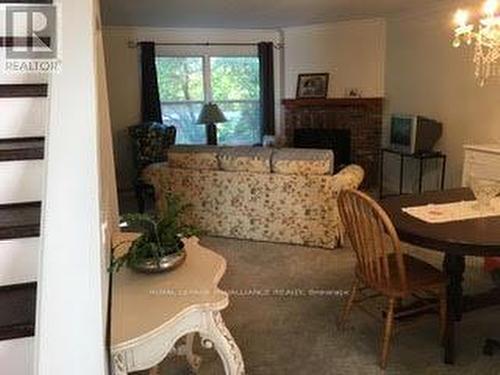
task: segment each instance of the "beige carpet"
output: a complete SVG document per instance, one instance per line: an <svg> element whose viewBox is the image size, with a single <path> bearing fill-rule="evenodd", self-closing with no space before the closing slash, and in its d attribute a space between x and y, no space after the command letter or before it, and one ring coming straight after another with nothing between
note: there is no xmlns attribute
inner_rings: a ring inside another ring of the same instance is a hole
<svg viewBox="0 0 500 375"><path fill-rule="evenodd" d="M270 290L280 294L285 290L309 294L309 291L324 291L326 295L304 296L280 295L267 297L232 295L230 307L223 312L224 319L240 347L245 361L246 370L248 375L372 374L382 374L377 365L378 353L378 342L381 326L365 314L356 309L352 314L348 330L340 333L334 326L344 300L334 293L348 290L351 282L354 260L350 249L331 251L278 244L260 243L217 238L202 238L202 244L223 255L228 261L228 270L221 284L223 289L236 291L257 290ZM386 374L468 374L495 375L500 374L500 353L494 357L484 357L481 353L484 338L492 336L500 337L500 309L493 308L473 313L465 317L460 326L457 364L453 366L442 365L442 351L438 343L438 316L430 316L396 335ZM199 375L224 374L222 365L215 352L197 347L197 351L204 358ZM161 367L161 373L174 375L191 374L183 358L175 357L166 359ZM488 278L477 270L469 270L466 278L468 290L477 290L491 286ZM409 251L440 265L441 257L428 251L413 248Z"/></svg>

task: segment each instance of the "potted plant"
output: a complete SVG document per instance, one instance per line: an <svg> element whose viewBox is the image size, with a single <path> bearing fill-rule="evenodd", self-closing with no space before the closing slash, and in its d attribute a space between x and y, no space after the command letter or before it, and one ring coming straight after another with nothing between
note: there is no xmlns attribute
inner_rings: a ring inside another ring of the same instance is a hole
<svg viewBox="0 0 500 375"><path fill-rule="evenodd" d="M127 253L112 260L110 268L110 272L118 272L123 265L125 265L136 271L144 273L157 273L169 271L174 269L181 265L185 260L186 254L181 238L188 237L197 234L197 230L189 226L183 225L180 220L180 216L189 206L181 203L179 198L172 193L168 193L166 197L166 205L160 214L141 214L137 213L124 215L122 219L130 230L137 231L143 234L133 241Z"/></svg>

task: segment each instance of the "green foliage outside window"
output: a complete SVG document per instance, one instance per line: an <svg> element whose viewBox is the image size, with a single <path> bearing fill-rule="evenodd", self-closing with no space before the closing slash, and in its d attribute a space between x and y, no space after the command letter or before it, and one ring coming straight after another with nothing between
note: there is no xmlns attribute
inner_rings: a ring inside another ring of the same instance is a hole
<svg viewBox="0 0 500 375"><path fill-rule="evenodd" d="M156 63L160 96L161 102L184 101L204 101L203 86L203 58L199 57L170 57L166 58L158 58Z"/></svg>
<svg viewBox="0 0 500 375"><path fill-rule="evenodd" d="M204 57L162 57L157 59L158 80L164 118L178 124L178 143L205 143L205 130L203 125L196 125L196 121L205 99L211 97L212 101L218 104L226 116L229 122L218 125L218 138L220 144L252 144L260 142L260 104L259 61L257 57L212 57L208 60L211 80L206 88L212 92L204 92Z"/></svg>
<svg viewBox="0 0 500 375"><path fill-rule="evenodd" d="M257 57L214 57L210 59L211 67L211 73L213 100L216 102L230 100L259 100L260 95L259 72L259 62Z"/></svg>

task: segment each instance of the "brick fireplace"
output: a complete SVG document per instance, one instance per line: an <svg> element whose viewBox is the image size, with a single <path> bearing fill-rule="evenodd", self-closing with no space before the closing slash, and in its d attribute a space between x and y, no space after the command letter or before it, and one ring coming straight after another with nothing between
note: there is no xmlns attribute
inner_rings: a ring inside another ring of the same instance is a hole
<svg viewBox="0 0 500 375"><path fill-rule="evenodd" d="M304 138L295 134L314 134L311 129L326 130L337 130L345 132L331 132L333 138L337 134L349 134L350 142L350 147L342 147L342 150L333 150L338 154L348 151L350 155L335 156L360 165L365 169L366 176L364 186L370 188L374 187L378 184L379 168L379 158L381 142L383 114L383 98L347 98L345 99L283 99L283 104L285 116L284 140L287 147L297 147L304 146L303 142L298 144L296 140ZM318 148L329 148L334 146L327 146L328 142L323 142L323 147L319 144ZM328 132L316 132L324 137ZM331 145L339 144L337 140L332 140ZM304 129L310 129L305 133Z"/></svg>

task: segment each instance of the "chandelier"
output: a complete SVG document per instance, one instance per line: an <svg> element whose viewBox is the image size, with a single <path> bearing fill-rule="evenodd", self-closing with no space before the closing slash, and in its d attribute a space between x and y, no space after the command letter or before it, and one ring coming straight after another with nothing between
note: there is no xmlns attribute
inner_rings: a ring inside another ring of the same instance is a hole
<svg viewBox="0 0 500 375"><path fill-rule="evenodd" d="M475 24L469 22L470 16L469 10L461 9L456 11L454 19L456 25L455 32L455 37L453 41L453 46L457 48L463 44L468 45L474 45L474 54L473 61L475 65L475 74L481 86L491 77L500 75L500 23L499 4L498 0L487 0L483 5L481 18Z"/></svg>

